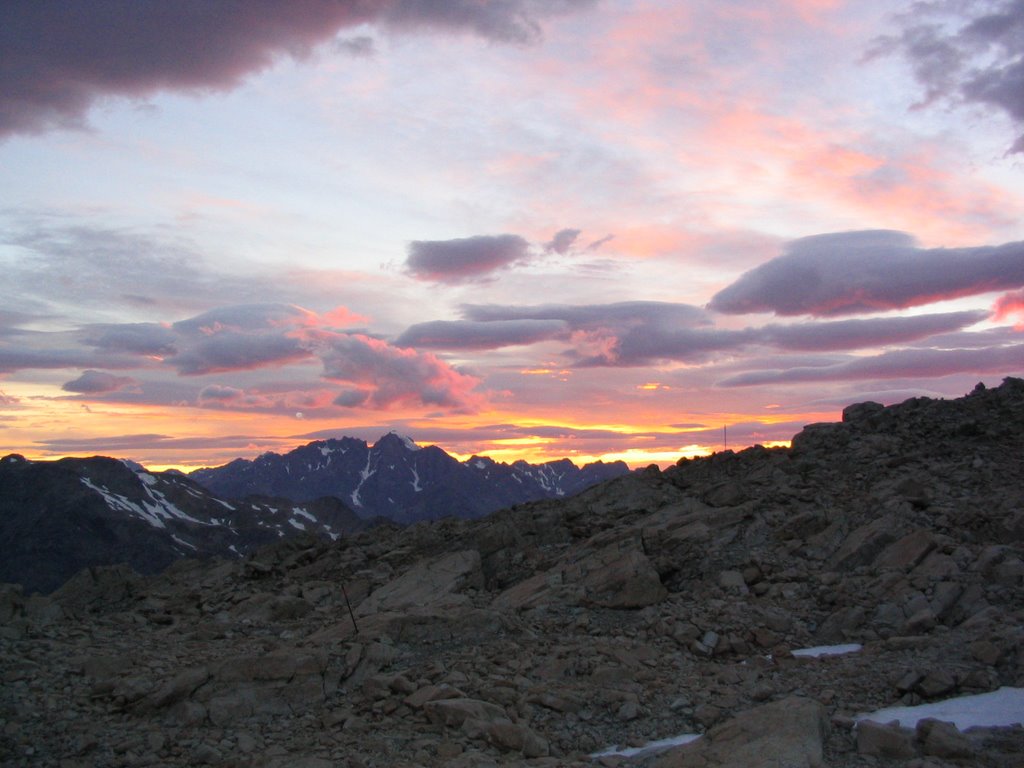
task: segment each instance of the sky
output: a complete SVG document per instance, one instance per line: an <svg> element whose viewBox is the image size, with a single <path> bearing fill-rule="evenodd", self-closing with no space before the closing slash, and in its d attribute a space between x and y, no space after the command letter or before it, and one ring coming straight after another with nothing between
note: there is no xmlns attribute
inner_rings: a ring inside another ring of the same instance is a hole
<svg viewBox="0 0 1024 768"><path fill-rule="evenodd" d="M784 443L807 423L837 420L848 403L959 396L1024 370L1024 0L898 2L826 0L294 0L296 1L14 0L0 7L0 451L38 459L100 454L134 459L154 469L211 466L342 434L373 441L390 429L463 458L617 460L641 467L727 448Z"/></svg>

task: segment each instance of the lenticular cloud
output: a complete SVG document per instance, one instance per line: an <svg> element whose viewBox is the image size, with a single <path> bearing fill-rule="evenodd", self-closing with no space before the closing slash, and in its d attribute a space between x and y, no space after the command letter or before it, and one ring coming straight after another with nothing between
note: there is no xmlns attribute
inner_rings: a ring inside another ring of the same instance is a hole
<svg viewBox="0 0 1024 768"><path fill-rule="evenodd" d="M779 315L839 315L900 309L999 290L1011 290L1024 286L1024 241L995 246L922 249L905 233L889 231L859 231L814 236L793 241L781 255L749 271L713 297L708 308L725 313L773 312Z"/></svg>

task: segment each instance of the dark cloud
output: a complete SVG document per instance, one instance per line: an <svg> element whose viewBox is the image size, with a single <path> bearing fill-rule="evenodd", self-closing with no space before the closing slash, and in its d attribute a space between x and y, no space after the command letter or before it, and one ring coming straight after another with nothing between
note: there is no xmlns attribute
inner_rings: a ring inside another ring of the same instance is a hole
<svg viewBox="0 0 1024 768"><path fill-rule="evenodd" d="M209 336L220 332L233 330L284 329L297 325L315 323L316 315L310 311L294 305L278 303L260 303L219 307L173 324L173 329L179 332Z"/></svg>
<svg viewBox="0 0 1024 768"><path fill-rule="evenodd" d="M120 370L142 367L146 363L135 356L104 353L69 345L65 334L44 334L40 333L21 339L19 343L0 347L0 373L7 373L25 369L100 368Z"/></svg>
<svg viewBox="0 0 1024 768"><path fill-rule="evenodd" d="M222 407L248 409L279 410L283 409L290 410L285 397L273 397L231 386L214 384L203 387L197 397L197 404L202 407Z"/></svg>
<svg viewBox="0 0 1024 768"><path fill-rule="evenodd" d="M274 333L243 333L227 330L198 339L177 353L166 358L167 362L183 374L194 375L249 369L298 361L312 357L297 339Z"/></svg>
<svg viewBox="0 0 1024 768"><path fill-rule="evenodd" d="M720 386L730 387L772 384L903 378L931 378L962 373L994 373L1018 375L1024 368L1024 343L1015 345L978 349L939 350L935 349L900 349L868 357L854 357L835 365L791 368L779 370L751 371L731 377L719 382Z"/></svg>
<svg viewBox="0 0 1024 768"><path fill-rule="evenodd" d="M813 236L791 242L783 254L751 270L713 297L708 307L724 313L774 312L780 315L810 314L824 316L899 309L955 298L1024 286L1024 241L995 246L920 249L907 234L890 231L860 231Z"/></svg>
<svg viewBox="0 0 1024 768"><path fill-rule="evenodd" d="M741 343L724 341L735 336L732 332L711 330L695 331L693 327L709 325L710 321L707 311L690 305L665 302L636 301L596 305L565 305L553 304L518 307L502 305L463 305L460 310L470 322L478 324L536 322L540 321L564 323L568 331L559 331L555 338L564 338L572 345L566 354L580 366L636 365L648 360L670 356L661 354L664 346L671 346L680 354L684 347L689 346L693 357L701 352Z"/></svg>
<svg viewBox="0 0 1024 768"><path fill-rule="evenodd" d="M176 335L170 327L156 323L128 323L124 324L94 324L83 327L77 335L82 344L106 351L143 355L166 355L174 352Z"/></svg>
<svg viewBox="0 0 1024 768"><path fill-rule="evenodd" d="M376 52L375 44L373 38L366 36L355 36L355 37L338 40L335 45L336 50L347 54L357 58L368 58L374 56Z"/></svg>
<svg viewBox="0 0 1024 768"><path fill-rule="evenodd" d="M900 34L881 38L870 55L898 53L908 60L918 81L926 91L920 107L939 101L956 104L971 103L992 107L1008 116L1019 128L1024 126L1024 2L1017 0L968 3L957 0L943 2L915 3L911 12L899 17L902 28ZM1009 152L1024 152L1024 132L1011 147Z"/></svg>
<svg viewBox="0 0 1024 768"><path fill-rule="evenodd" d="M46 369L72 368L103 369L156 368L165 363L180 373L191 375L225 371L238 371L299 361L313 356L301 343L301 329L317 321L318 315L298 307L282 304L262 304L220 308L171 324L152 323L94 324L69 332L44 332L22 331L10 334L0 349L0 371L37 368Z"/></svg>
<svg viewBox="0 0 1024 768"><path fill-rule="evenodd" d="M145 450L172 449L182 452L190 450L206 449L251 448L254 443L284 444L284 439L280 438L237 435L178 438L155 433L144 433L112 437L85 438L67 437L48 438L35 441L36 445L53 454L85 454L131 452Z"/></svg>
<svg viewBox="0 0 1024 768"><path fill-rule="evenodd" d="M792 351L826 351L868 348L912 341L964 328L987 319L990 313L982 311L965 311L905 317L875 318L785 325L768 325L755 331L759 342Z"/></svg>
<svg viewBox="0 0 1024 768"><path fill-rule="evenodd" d="M218 308L176 323L171 327L181 335L178 351L165 359L182 374L191 375L250 370L267 366L278 366L312 357L311 353L292 332L312 312L287 304L250 304L239 306Z"/></svg>
<svg viewBox="0 0 1024 768"><path fill-rule="evenodd" d="M486 305L463 305L462 312L472 320L420 324L409 329L403 336L441 348L473 348L474 343L491 348L509 343L529 343L530 326L520 327L520 323L557 322L565 324L546 333L538 326L536 340L564 339L573 345L568 354L578 367L648 365L670 360L695 364L758 345L793 351L820 351L858 349L911 341L967 327L987 318L988 313L970 311L917 316L800 323L734 330L708 327L708 313L691 305L651 302L629 302L605 305L545 305L525 307Z"/></svg>
<svg viewBox="0 0 1024 768"><path fill-rule="evenodd" d="M523 319L485 322L469 321L433 321L412 325L395 340L395 345L407 347L450 349L494 349L507 346L530 344L567 335L568 324L562 320Z"/></svg>
<svg viewBox="0 0 1024 768"><path fill-rule="evenodd" d="M724 329L669 329L658 327L632 327L617 335L606 337L606 344L590 344L584 347L584 352L576 361L577 366L589 367L600 366L642 366L670 360L694 364L706 362L716 355L736 350L757 340L756 332L749 330L736 331ZM588 353L587 347L597 347L597 352Z"/></svg>
<svg viewBox="0 0 1024 768"><path fill-rule="evenodd" d="M48 320L53 318L42 315L5 308L0 310L0 336L12 334L15 335L25 333L24 326L35 322Z"/></svg>
<svg viewBox="0 0 1024 768"><path fill-rule="evenodd" d="M315 323L316 315L308 310L289 304L266 303L220 307L172 324L172 329L179 335L178 351L165 359L182 374L192 375L244 370L296 362L311 358L312 354L303 344L296 329Z"/></svg>
<svg viewBox="0 0 1024 768"><path fill-rule="evenodd" d="M562 0L556 3L529 0L296 0L285 4L272 0L251 0L210 3L205 0L92 0L86 3L69 0L32 0L0 3L0 136L81 125L91 104L104 96L140 97L166 90L201 92L232 89L248 75L266 69L285 56L300 58L344 29L372 22L399 30L465 31L503 42L528 43L540 37L539 17L587 6L593 0Z"/></svg>
<svg viewBox="0 0 1024 768"><path fill-rule="evenodd" d="M413 241L409 246L405 269L417 279L454 284L483 279L495 271L524 262L529 259L529 243L519 235L504 234L491 236L485 235L441 241Z"/></svg>
<svg viewBox="0 0 1024 768"><path fill-rule="evenodd" d="M137 388L138 382L134 378L123 376L118 376L105 372L90 369L85 371L77 378L62 385L64 391L86 394L99 394L123 390L129 388Z"/></svg>
<svg viewBox="0 0 1024 768"><path fill-rule="evenodd" d="M567 253L575 242L581 233L580 229L571 229L567 228L559 231L553 236L552 240L545 244L545 250L563 255Z"/></svg>
<svg viewBox="0 0 1024 768"><path fill-rule="evenodd" d="M332 402L336 405L346 408L353 408L361 406L369 399L370 392L362 389L346 389L338 394Z"/></svg>
<svg viewBox="0 0 1024 768"><path fill-rule="evenodd" d="M200 401L230 401L238 399L244 395L244 391L238 388L224 385L218 385L214 384L203 387L199 394Z"/></svg>
<svg viewBox="0 0 1024 768"><path fill-rule="evenodd" d="M466 304L459 308L466 319L481 322L517 320L562 320L575 330L590 330L600 328L617 328L635 326L691 327L711 324L710 315L702 308L680 303L645 301L632 301L606 304L578 305L551 304L530 306L484 305Z"/></svg>

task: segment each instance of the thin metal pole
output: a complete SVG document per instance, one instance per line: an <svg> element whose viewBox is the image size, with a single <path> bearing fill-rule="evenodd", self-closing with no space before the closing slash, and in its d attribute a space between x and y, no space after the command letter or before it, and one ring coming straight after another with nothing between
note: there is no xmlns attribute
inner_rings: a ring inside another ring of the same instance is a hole
<svg viewBox="0 0 1024 768"><path fill-rule="evenodd" d="M353 624L354 630L358 635L358 631L359 632L357 623L344 583L341 584L341 585L346 604Z"/></svg>

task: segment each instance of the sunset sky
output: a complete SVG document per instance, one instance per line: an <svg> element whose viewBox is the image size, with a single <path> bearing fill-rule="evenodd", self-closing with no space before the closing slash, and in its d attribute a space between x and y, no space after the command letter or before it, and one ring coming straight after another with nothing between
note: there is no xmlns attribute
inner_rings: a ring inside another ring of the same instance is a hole
<svg viewBox="0 0 1024 768"><path fill-rule="evenodd" d="M187 470L345 434L373 441L390 429L464 458L476 453L507 461L623 459L635 467L721 448L725 424L730 447L786 440L808 422L834 420L853 401L955 396L1024 372L1024 1L904 3L867 0L467 0L11 1L0 4L0 449L34 458L103 454Z"/></svg>

